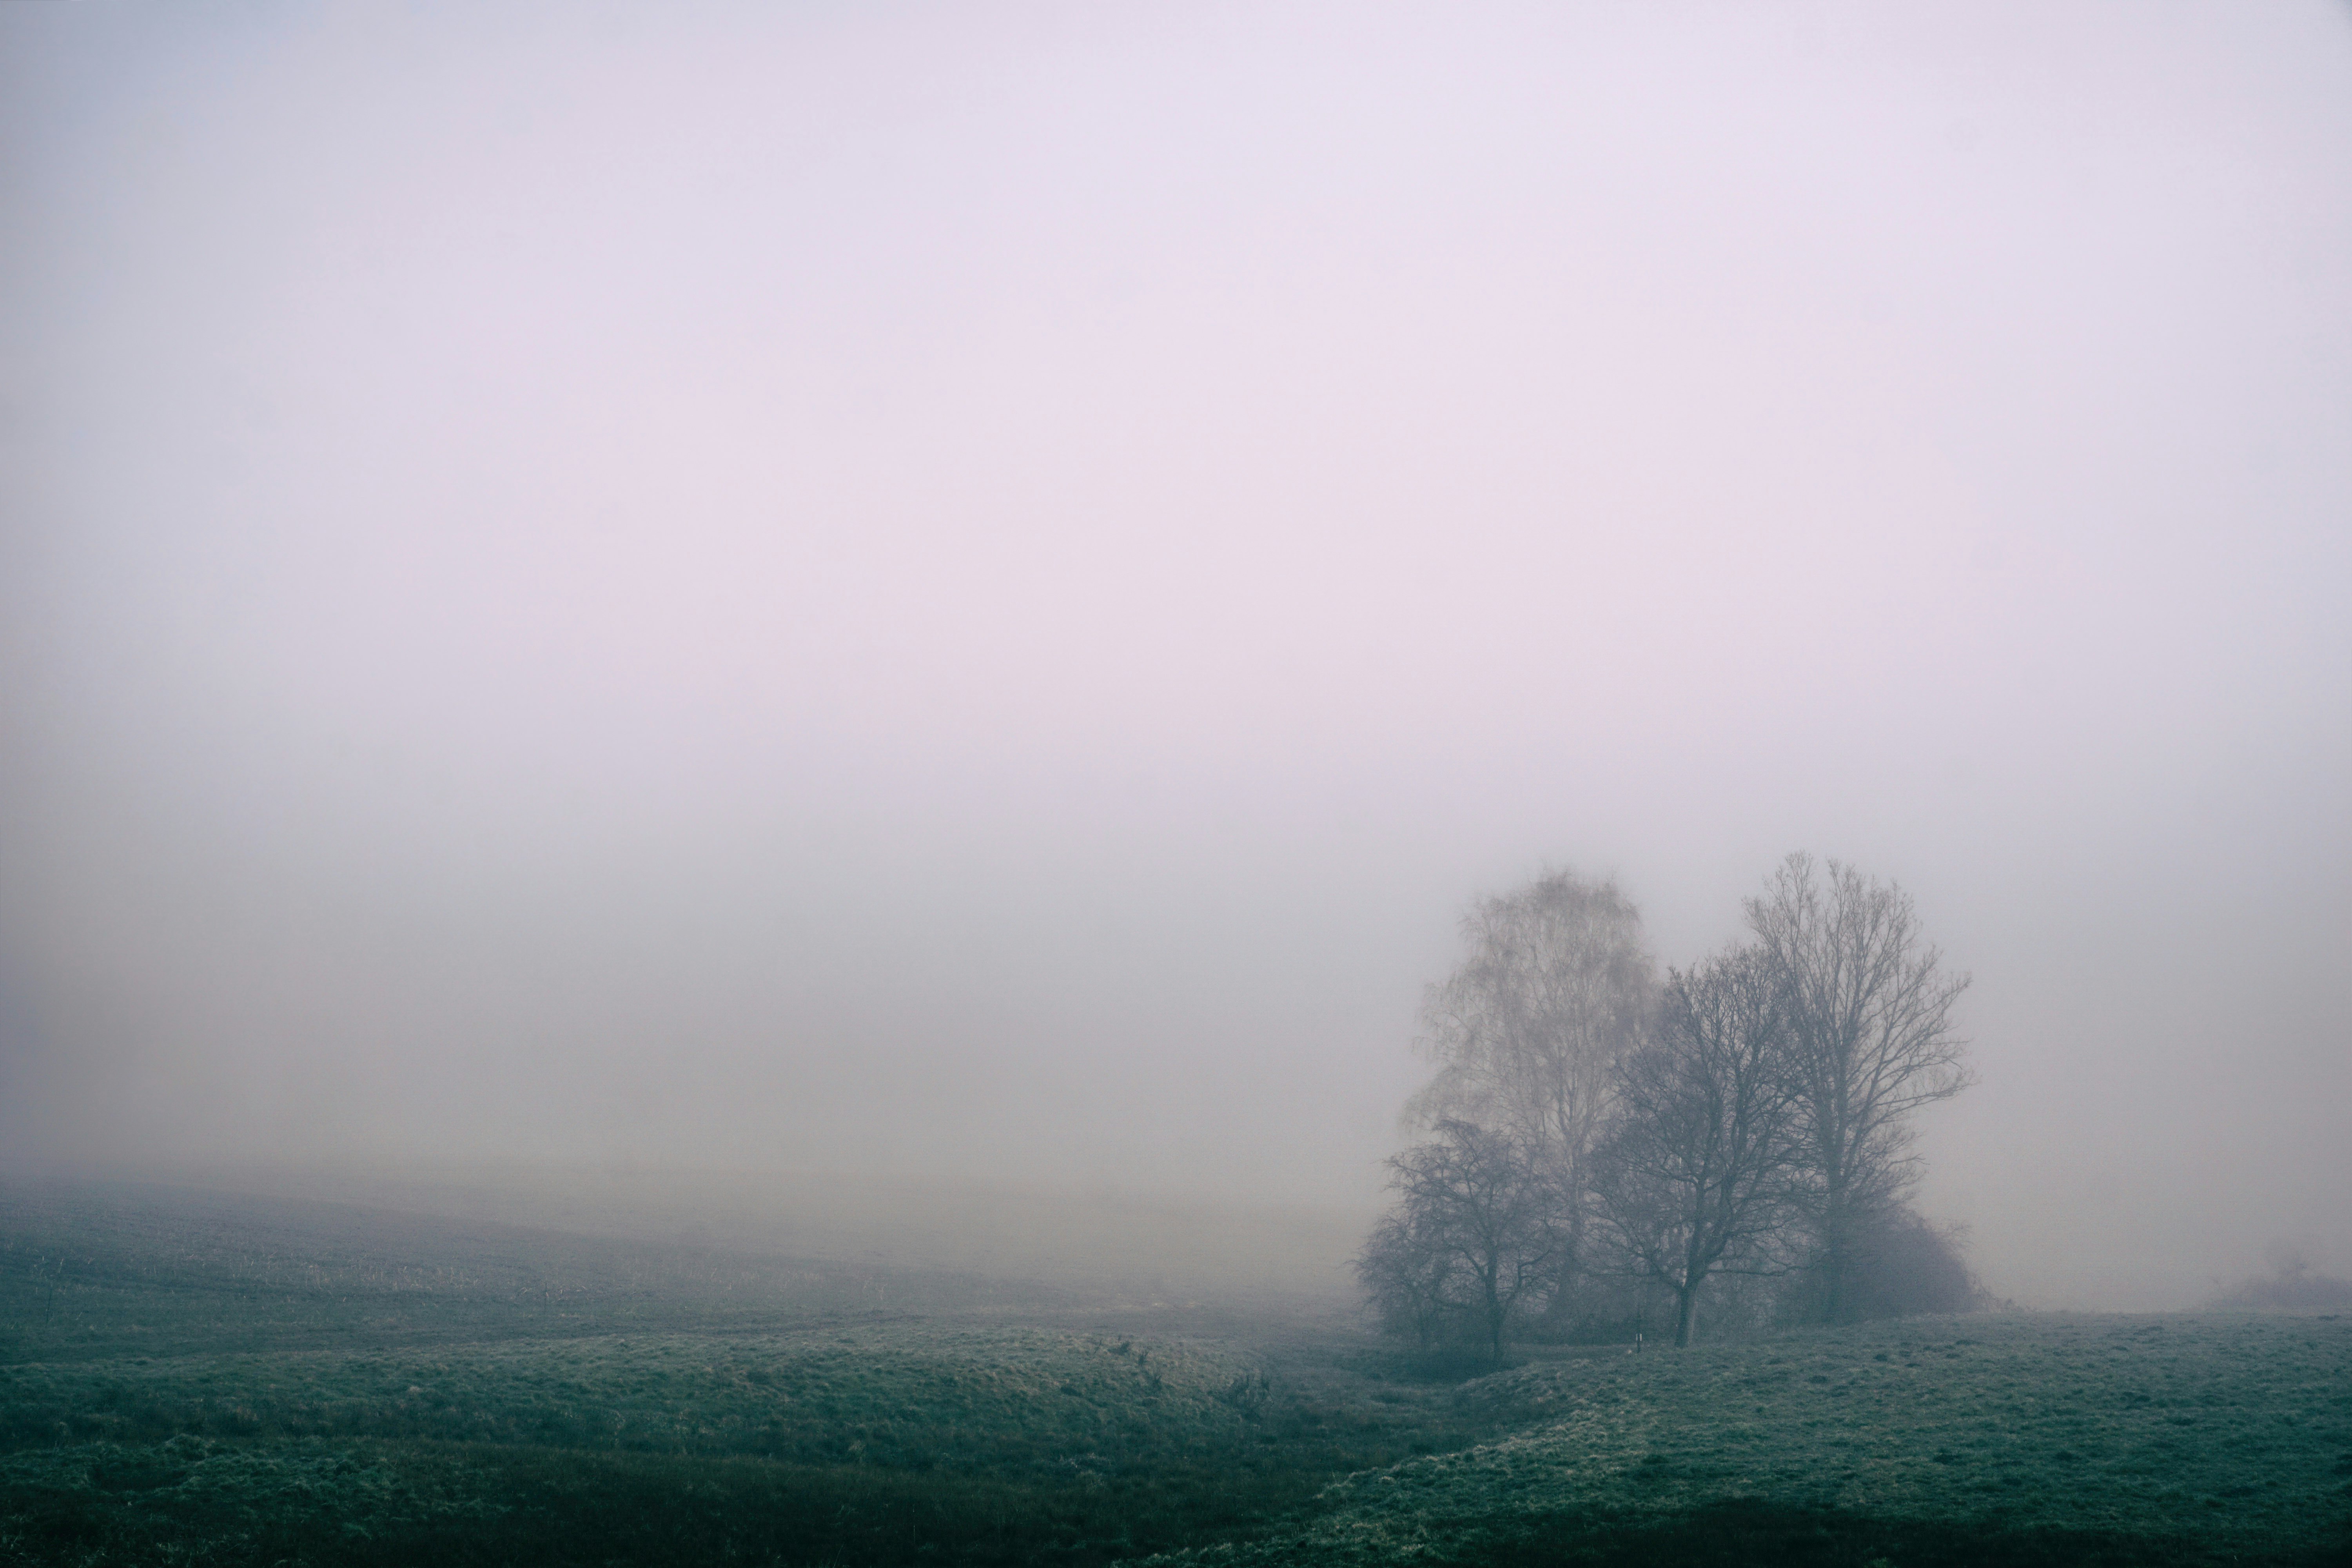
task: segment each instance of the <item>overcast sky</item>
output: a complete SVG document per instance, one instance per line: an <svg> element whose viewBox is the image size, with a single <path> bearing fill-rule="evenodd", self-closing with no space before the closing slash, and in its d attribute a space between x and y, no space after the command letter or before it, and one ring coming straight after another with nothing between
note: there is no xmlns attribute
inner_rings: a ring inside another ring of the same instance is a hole
<svg viewBox="0 0 2352 1568"><path fill-rule="evenodd" d="M0 16L0 1126L8 1158L447 1161L488 1154L912 1173L1370 1205L1409 1090L1417 997L1454 959L1463 906L1559 865L1621 878L1671 963L1723 942L1779 857L1801 847L1902 882L1957 969L1981 1085L1928 1118L1929 1211L1969 1222L1988 1282L2034 1304L2184 1305L2284 1236L2352 1272L2352 16L2338 5L5 5Z"/></svg>

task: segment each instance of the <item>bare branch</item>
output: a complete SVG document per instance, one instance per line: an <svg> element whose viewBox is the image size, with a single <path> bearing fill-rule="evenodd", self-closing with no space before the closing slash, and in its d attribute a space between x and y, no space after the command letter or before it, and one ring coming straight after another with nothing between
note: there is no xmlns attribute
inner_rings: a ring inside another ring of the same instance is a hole
<svg viewBox="0 0 2352 1568"><path fill-rule="evenodd" d="M1867 879L1852 868L1832 859L1821 879L1810 856L1791 854L1769 883L1767 897L1748 900L1746 913L1784 994L1798 1110L1809 1171L1809 1204L1829 1279L1826 1310L1833 1320L1842 1314L1843 1286L1855 1235L1873 1218L1891 1211L1917 1177L1908 1119L1919 1108L1958 1093L1973 1080L1962 1060L1966 1043L1952 1031L1951 1012L1969 981L1941 972L1939 952L1924 940L1910 898L1895 886Z"/></svg>

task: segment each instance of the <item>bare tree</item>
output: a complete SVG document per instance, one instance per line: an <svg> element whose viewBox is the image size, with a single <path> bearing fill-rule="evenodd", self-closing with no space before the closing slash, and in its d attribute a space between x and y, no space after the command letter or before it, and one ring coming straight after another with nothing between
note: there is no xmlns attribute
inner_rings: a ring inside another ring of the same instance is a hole
<svg viewBox="0 0 2352 1568"><path fill-rule="evenodd" d="M1381 1217L1354 1261L1358 1279L1386 1331L1411 1336L1423 1352L1431 1350L1446 1321L1459 1310L1452 1288L1458 1259L1427 1230L1427 1216L1402 1208Z"/></svg>
<svg viewBox="0 0 2352 1568"><path fill-rule="evenodd" d="M1512 1312L1548 1286L1561 1241L1555 1222L1560 1198L1547 1174L1512 1138L1470 1122L1450 1119L1438 1122L1437 1138L1400 1153L1388 1162L1399 1203L1384 1239L1409 1251L1412 1278L1429 1281L1436 1307L1465 1314L1475 1322L1492 1356L1498 1361ZM1397 1278L1393 1260L1384 1266L1384 1278Z"/></svg>
<svg viewBox="0 0 2352 1568"><path fill-rule="evenodd" d="M1807 1205L1820 1250L1824 1316L1835 1322L1849 1315L1848 1285L1859 1243L1875 1220L1892 1211L1918 1176L1910 1117L1917 1109L1957 1093L1971 1082L1949 1016L1969 978L1942 973L1937 951L1925 942L1909 896L1832 859L1821 879L1809 855L1790 855L1769 883L1767 896L1748 900L1745 910L1785 994L1793 1081L1807 1170Z"/></svg>
<svg viewBox="0 0 2352 1568"><path fill-rule="evenodd" d="M1563 1277L1575 1269L1581 1242L1588 1157L1606 1110L1616 1062L1639 1038L1655 988L1654 965L1643 945L1638 911L1612 881L1590 882L1564 871L1549 874L1512 895L1479 900L1463 921L1469 953L1447 981L1431 988L1423 1003L1421 1048L1439 1064L1434 1079L1405 1108L1407 1124L1431 1128L1449 1120L1473 1122L1507 1137L1538 1165L1562 1201L1556 1266Z"/></svg>
<svg viewBox="0 0 2352 1568"><path fill-rule="evenodd" d="M1624 1060L1612 1129L1594 1152L1594 1186L1606 1242L1628 1271L1655 1280L1671 1290L1676 1301L1675 1346L1689 1344L1700 1290L1712 1273L1782 1273L1791 1177L1801 1159L1780 987L1761 953L1749 950L1727 952L1689 973L1670 972L1651 1042Z"/></svg>

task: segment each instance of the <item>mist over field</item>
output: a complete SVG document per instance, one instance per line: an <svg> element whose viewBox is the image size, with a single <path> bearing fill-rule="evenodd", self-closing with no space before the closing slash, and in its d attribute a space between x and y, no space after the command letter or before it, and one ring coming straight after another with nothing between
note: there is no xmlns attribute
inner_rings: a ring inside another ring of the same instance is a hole
<svg viewBox="0 0 2352 1568"><path fill-rule="evenodd" d="M1926 1213L1966 1225L1985 1286L2031 1306L2167 1309L2206 1299L2283 1241L2352 1274L2352 14L2287 0L2220 6L796 7L0 8L0 1173L194 1173L337 1195L705 1177L732 1193L771 1179L793 1215L898 1213L875 1194L954 1191L1013 1237L1018 1213L1220 1214L1273 1255L1338 1261L1381 1200L1423 989L1456 962L1465 907L1559 866L1620 879L1668 964L1722 945L1780 857L1801 847L1900 882L1954 972L1978 1086L1922 1116Z"/></svg>

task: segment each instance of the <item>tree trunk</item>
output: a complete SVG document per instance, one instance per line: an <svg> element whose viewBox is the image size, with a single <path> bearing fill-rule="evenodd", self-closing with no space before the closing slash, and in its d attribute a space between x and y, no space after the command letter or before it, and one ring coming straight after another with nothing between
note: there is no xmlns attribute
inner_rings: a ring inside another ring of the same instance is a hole
<svg viewBox="0 0 2352 1568"><path fill-rule="evenodd" d="M1827 1278L1823 1309L1824 1321L1832 1326L1845 1321L1847 1285L1851 1258L1851 1249L1845 1215L1833 1213L1825 1227L1823 1264Z"/></svg>
<svg viewBox="0 0 2352 1568"><path fill-rule="evenodd" d="M1500 1364L1502 1323L1504 1312L1498 1288L1499 1260L1490 1255L1489 1267L1481 1280L1484 1306L1491 1358L1496 1365Z"/></svg>
<svg viewBox="0 0 2352 1568"><path fill-rule="evenodd" d="M1674 1343L1677 1349L1685 1348L1689 1344L1695 1327L1697 1286L1694 1284L1677 1289L1677 1314Z"/></svg>

